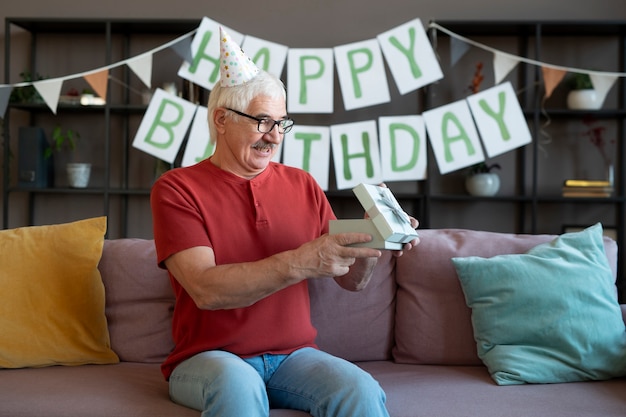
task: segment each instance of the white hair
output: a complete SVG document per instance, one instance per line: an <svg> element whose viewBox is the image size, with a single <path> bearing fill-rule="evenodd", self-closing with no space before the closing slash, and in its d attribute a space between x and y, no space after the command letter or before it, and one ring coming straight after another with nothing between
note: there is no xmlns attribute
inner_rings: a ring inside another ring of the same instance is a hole
<svg viewBox="0 0 626 417"><path fill-rule="evenodd" d="M266 96L272 98L281 98L286 100L286 93L285 86L279 78L264 71L260 70L255 77L243 84L233 86L223 87L219 81L215 85L209 96L208 105L208 120L210 139L214 144L218 135L214 124L213 115L216 108L221 107L231 108L240 111L245 112L251 101L258 96ZM238 117L236 114L232 117Z"/></svg>

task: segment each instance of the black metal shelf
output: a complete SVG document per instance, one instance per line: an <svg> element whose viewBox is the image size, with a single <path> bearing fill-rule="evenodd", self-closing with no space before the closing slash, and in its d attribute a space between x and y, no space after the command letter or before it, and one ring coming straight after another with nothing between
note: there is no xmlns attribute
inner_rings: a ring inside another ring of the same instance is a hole
<svg viewBox="0 0 626 417"><path fill-rule="evenodd" d="M120 104L91 105L69 104L60 103L57 107L57 113L95 113L107 111L107 109L114 113L123 114L142 114L146 112L147 105L127 104L120 103ZM8 108L18 110L34 113L42 113L49 114L51 109L44 103L11 103Z"/></svg>
<svg viewBox="0 0 626 417"><path fill-rule="evenodd" d="M426 180L427 198L426 217L420 221L423 227L431 227L430 219L437 215L428 205L436 202L439 211L442 204L476 203L485 204L497 204L510 203L516 205L516 210L511 210L508 215L515 219L518 233L551 233L539 228L540 220L544 219L546 207L551 206L550 210L582 210L591 207L614 207L614 222L611 226L617 229L617 241L620 251L618 262L618 289L621 299L626 299L626 255L623 249L626 245L626 169L624 165L626 153L626 83L623 78L619 78L615 87L618 93L616 107L596 110L574 110L544 106L543 97L542 76L539 67L532 68L522 65L518 68L517 81L520 86L534 83L534 87L524 91L520 102L525 103L523 111L531 128L533 139L529 149L517 150L515 158L517 166L513 185L518 195L486 197L475 197L463 195L452 195L432 190L430 180ZM546 120L565 122L581 120L587 117L607 121L614 121L617 127L614 194L609 197L565 197L558 194L548 194L541 192L539 173L540 135ZM449 21L436 23L454 33L469 38L481 36L494 37L510 37L511 42L515 42L519 55L542 63L543 41L549 39L572 38L575 43L581 38L598 39L610 37L615 40L615 55L618 59L617 72L624 72L626 67L626 21L530 21L526 22L512 21ZM434 46L438 44L436 38L450 36L435 28L430 31ZM435 163L432 153L429 157L429 166ZM435 170L429 168L429 178L436 174ZM426 94L426 103L430 99Z"/></svg>
<svg viewBox="0 0 626 417"><path fill-rule="evenodd" d="M37 208L32 196L39 195L66 195L72 197L87 196L102 196L102 212L97 215L118 215L110 210L112 196L116 198L116 205L122 205L117 223L121 225L115 236L127 237L129 196L149 196L149 188L132 188L128 186L117 186L117 184L129 184L129 173L132 162L130 157L131 123L130 118L144 114L147 109L146 105L131 104L129 94L124 94L119 98L101 105L81 105L77 103L59 102L55 116L44 102L32 103L10 103L4 120L3 197L3 229L9 226L10 196L16 193L24 193L28 195L29 224L33 223L34 213ZM36 125L36 120L46 120L51 117L77 117L81 115L94 115L102 118L104 142L97 145L103 148L100 167L104 182L103 186L83 189L61 188L41 188L33 189L11 185L10 165L17 163L10 157L10 128L11 112L27 113L32 125ZM123 58L129 58L131 41L137 37L154 36L168 36L172 39L195 31L200 23L200 19L175 19L55 18L7 17L5 21L5 84L11 84L11 66L10 66L12 38L24 31L30 34L30 51L26 52L26 57L30 56L30 71L36 73L39 67L35 59L39 39L49 34L66 35L69 43L75 35L100 35L105 44L102 53L106 65L113 63L112 52L115 46L122 45ZM111 127L115 123L124 133L120 136L112 137ZM112 152L122 152L122 155L115 154L116 167L112 167ZM120 171L114 183L111 179L113 169ZM129 79L129 69L124 67L124 79Z"/></svg>
<svg viewBox="0 0 626 417"><path fill-rule="evenodd" d="M147 34L157 34L178 33L183 34L195 30L200 23L200 19L126 19L122 18L118 19L97 19L69 18L20 18L6 17L7 27L9 23L32 33L79 33L83 34L104 33L109 26L111 33L118 34L136 34L140 33Z"/></svg>
<svg viewBox="0 0 626 417"><path fill-rule="evenodd" d="M588 110L574 110L558 108L559 109L547 108L544 110L548 116L555 118L577 118L581 119L590 115L597 119L626 118L626 109L610 109ZM533 114L533 110L525 111L525 115L529 116Z"/></svg>
<svg viewBox="0 0 626 417"><path fill-rule="evenodd" d="M74 188L68 187L54 187L46 188L24 187L12 187L7 191L10 193L21 192L35 194L70 194L101 195L107 193L113 195L150 195L150 188L123 188L115 187L111 188L99 187Z"/></svg>
<svg viewBox="0 0 626 417"><path fill-rule="evenodd" d="M502 36L519 37L535 35L539 31L544 36L588 37L593 36L624 36L626 32L624 28L625 22L621 20L605 20L599 21L577 20L541 20L525 21L503 20L450 20L446 21L434 21L439 25L454 32L466 37L485 36ZM448 36L443 32L440 36Z"/></svg>
<svg viewBox="0 0 626 417"><path fill-rule="evenodd" d="M428 153L428 179L420 182L415 193L394 192L399 200L411 201L422 226L428 228L438 216L442 206L452 208L469 204L515 205L517 209L503 215L514 217L519 233L540 233L538 222L546 205L561 206L565 208L590 205L615 207L615 225L620 249L626 247L626 170L623 163L626 159L626 83L622 77L618 81L618 102L615 108L587 111L542 106L541 70L521 65L517 79L518 85L532 85L521 94L525 115L533 133L533 142L529 147L515 152L516 164L513 190L518 194L489 197L475 197L458 193L447 193L445 189L437 189L432 179L439 175L432 151ZM557 194L547 195L540 191L538 138L546 116L560 123L583 118L589 114L598 119L617 121L618 131L614 195L607 198L566 198ZM127 95L101 106L84 106L59 103L58 113L68 117L102 114L107 133L104 152L105 186L79 190L66 188L28 189L9 185L9 165L15 162L9 159L9 136L10 112L27 112L34 118L50 113L45 103L31 104L10 103L4 128L4 228L8 226L9 194L17 193L80 196L103 195L103 212L107 214L110 195L122 199L131 196L148 196L150 190L116 185L128 183L128 153L130 137L129 118L145 113L146 106L131 104ZM463 37L503 37L516 48L520 56L540 61L542 56L542 39L571 38L575 42L582 38L610 37L617 40L615 54L618 58L620 73L626 69L626 21L482 21L436 21L439 25ZM33 36L32 48L37 48L36 37L46 34L67 34L70 41L77 34L101 34L106 42L105 63L111 64L111 44L125 38L124 53L129 51L128 45L133 36L141 35L158 36L169 35L173 38L195 30L201 19L140 19L6 18L5 55L5 84L11 84L9 59L12 32L27 31ZM122 179L110 180L112 138L109 128L114 122L126 125L126 137L116 137L114 149L121 148L127 154L122 157ZM343 203L355 198L350 190L331 190L326 193L329 199ZM426 86L418 95L419 108L431 109L429 94L432 86ZM620 289L626 291L624 278L626 251L621 250L619 259ZM430 33L434 46L438 45L435 38L447 38L446 33L432 29Z"/></svg>

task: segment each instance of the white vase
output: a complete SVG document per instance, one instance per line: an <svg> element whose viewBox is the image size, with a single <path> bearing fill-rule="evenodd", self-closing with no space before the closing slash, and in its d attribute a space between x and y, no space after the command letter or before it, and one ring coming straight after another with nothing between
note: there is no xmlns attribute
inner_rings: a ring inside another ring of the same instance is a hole
<svg viewBox="0 0 626 417"><path fill-rule="evenodd" d="M573 90L568 93L567 100L567 106L569 109L580 110L596 110L601 108L602 103L595 89L583 89L581 90Z"/></svg>
<svg viewBox="0 0 626 417"><path fill-rule="evenodd" d="M83 188L87 187L89 182L91 170L91 163L68 163L66 166L68 181L69 186L73 188Z"/></svg>
<svg viewBox="0 0 626 417"><path fill-rule="evenodd" d="M493 196L499 191L500 185L500 179L498 174L494 173L480 173L467 177L465 182L466 188L469 194L475 196Z"/></svg>

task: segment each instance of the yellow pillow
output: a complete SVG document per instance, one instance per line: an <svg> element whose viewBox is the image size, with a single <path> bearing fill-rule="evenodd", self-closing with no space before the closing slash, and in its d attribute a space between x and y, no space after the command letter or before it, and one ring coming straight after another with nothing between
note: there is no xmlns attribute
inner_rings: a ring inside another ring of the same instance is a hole
<svg viewBox="0 0 626 417"><path fill-rule="evenodd" d="M106 216L66 224L26 227L0 231L0 368L41 367L55 365L105 364L119 362L117 355L111 350L105 311L105 300L104 287L97 266L101 257L106 227Z"/></svg>

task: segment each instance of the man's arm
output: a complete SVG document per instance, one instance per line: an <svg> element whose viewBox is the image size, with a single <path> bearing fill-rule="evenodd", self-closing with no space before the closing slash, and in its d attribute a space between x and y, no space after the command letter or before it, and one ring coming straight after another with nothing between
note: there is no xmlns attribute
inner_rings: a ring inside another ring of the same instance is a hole
<svg viewBox="0 0 626 417"><path fill-rule="evenodd" d="M377 249L347 246L356 243L363 243L372 239L368 234L358 233L344 233L331 236L324 235L293 250L282 252L258 261L223 265L216 265L213 249L206 247L195 247L174 254L165 261L167 268L193 299L197 306L202 309L228 309L248 306L288 286L309 278L321 278L343 276L342 280L348 281L352 275L351 270L355 271L355 277L367 275L368 280L381 252Z"/></svg>
<svg viewBox="0 0 626 417"><path fill-rule="evenodd" d="M350 269L348 273L342 276L336 276L335 281L343 288L350 291L359 291L365 288L371 279L373 272L378 260L377 258L358 258L355 263ZM398 257L402 256L404 251L408 251L419 244L419 237L405 244L402 250L398 250L392 251L394 257ZM419 223L415 218L410 217L411 226L414 228L418 227Z"/></svg>

